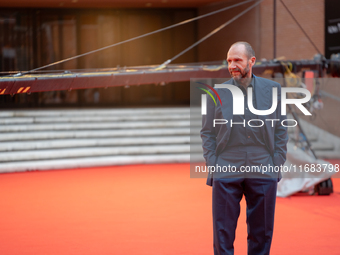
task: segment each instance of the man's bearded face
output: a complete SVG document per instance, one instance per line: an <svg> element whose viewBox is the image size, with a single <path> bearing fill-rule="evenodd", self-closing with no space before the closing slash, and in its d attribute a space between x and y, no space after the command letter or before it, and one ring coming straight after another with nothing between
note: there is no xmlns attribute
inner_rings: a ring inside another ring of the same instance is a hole
<svg viewBox="0 0 340 255"><path fill-rule="evenodd" d="M242 66L238 66L234 68L228 68L231 76L233 78L237 81L239 81L244 78L248 77L249 71L250 73L250 67L248 62L245 68L242 68Z"/></svg>
<svg viewBox="0 0 340 255"><path fill-rule="evenodd" d="M227 55L228 69L231 76L233 78L238 82L240 83L243 78L245 80L251 78L251 73L252 75L251 69L256 60L255 57L250 57L246 54L246 50L244 46L242 45L233 45L229 50Z"/></svg>

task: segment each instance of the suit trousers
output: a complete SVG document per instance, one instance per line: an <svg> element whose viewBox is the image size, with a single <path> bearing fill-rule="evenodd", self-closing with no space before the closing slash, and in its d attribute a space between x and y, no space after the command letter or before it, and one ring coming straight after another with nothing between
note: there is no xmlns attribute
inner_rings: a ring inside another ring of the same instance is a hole
<svg viewBox="0 0 340 255"><path fill-rule="evenodd" d="M230 255L234 254L234 246L235 232L240 211L240 201L245 194L247 207L246 211L247 219L247 231L248 255L269 255L273 232L277 185L277 178L254 178L251 174L249 178L244 174L240 175L234 175L234 177L216 178L213 179L213 223L214 245L214 255ZM247 159L246 153L238 151L239 155L245 155L243 163L237 164L239 170L240 165L246 165L253 161ZM225 155L235 155L232 152ZM235 156L233 156L234 161L235 163ZM258 153L265 153L263 151Z"/></svg>

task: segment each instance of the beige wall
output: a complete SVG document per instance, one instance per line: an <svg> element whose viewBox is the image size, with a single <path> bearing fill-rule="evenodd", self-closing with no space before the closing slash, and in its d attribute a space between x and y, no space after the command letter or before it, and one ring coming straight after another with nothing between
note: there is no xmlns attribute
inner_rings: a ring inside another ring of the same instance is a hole
<svg viewBox="0 0 340 255"><path fill-rule="evenodd" d="M279 0L277 0L277 22L276 27L277 31L276 42L277 42L276 49L276 56L281 57L282 56L289 60L308 59L312 59L317 52L316 50L306 37ZM322 54L324 54L324 0L283 0L285 4L289 9ZM260 32L261 47L259 55L262 58L273 59L273 0L264 0L261 4L261 34Z"/></svg>
<svg viewBox="0 0 340 255"><path fill-rule="evenodd" d="M198 61L212 61L224 59L226 52L231 44L236 41L247 41L251 43L256 53L257 59L265 58L268 59L273 59L273 0L264 0L261 4L207 40L198 47ZM277 0L277 18L276 57L284 57L289 60L308 59L312 59L317 52L279 0ZM283 0L286 5L301 25L323 55L324 53L324 0ZM216 15L203 19L198 22L198 38L202 37L246 8L252 4L241 6ZM202 14L213 11L238 2L229 0L223 3L210 5L198 9L198 13Z"/></svg>
<svg viewBox="0 0 340 255"><path fill-rule="evenodd" d="M214 35L202 43L198 47L198 61L212 61L225 59L227 50L229 49L230 45L236 41L247 41L253 45L255 51L260 50L260 42L259 38L260 30L260 8L259 5ZM246 4L220 13L200 20L198 22L198 38L201 38L213 30L250 6L252 4ZM224 3L215 4L204 7L198 9L198 14L201 15L239 2L241 1L228 1Z"/></svg>

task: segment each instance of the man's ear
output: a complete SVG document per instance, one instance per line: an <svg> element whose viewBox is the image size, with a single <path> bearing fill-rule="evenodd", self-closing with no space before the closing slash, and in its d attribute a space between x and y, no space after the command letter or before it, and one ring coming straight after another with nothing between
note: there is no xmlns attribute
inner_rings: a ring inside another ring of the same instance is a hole
<svg viewBox="0 0 340 255"><path fill-rule="evenodd" d="M251 57L249 60L249 64L251 67L255 65L256 59L256 57Z"/></svg>

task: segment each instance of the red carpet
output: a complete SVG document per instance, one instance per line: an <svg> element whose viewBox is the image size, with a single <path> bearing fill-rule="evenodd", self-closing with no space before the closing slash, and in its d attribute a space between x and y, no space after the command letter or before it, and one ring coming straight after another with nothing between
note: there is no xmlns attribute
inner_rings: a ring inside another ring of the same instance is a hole
<svg viewBox="0 0 340 255"><path fill-rule="evenodd" d="M0 174L0 254L5 255L43 254L98 255L110 254L125 255L180 254L187 255L212 254L211 188L205 185L205 179L190 179L188 164L167 164L165 165L146 165L106 167L70 170ZM333 178L335 193L329 196L295 196L277 199L276 219L274 237L271 254L293 255L314 254L340 254L339 236L340 232L340 179ZM243 201L235 245L235 254L246 254L245 202Z"/></svg>

